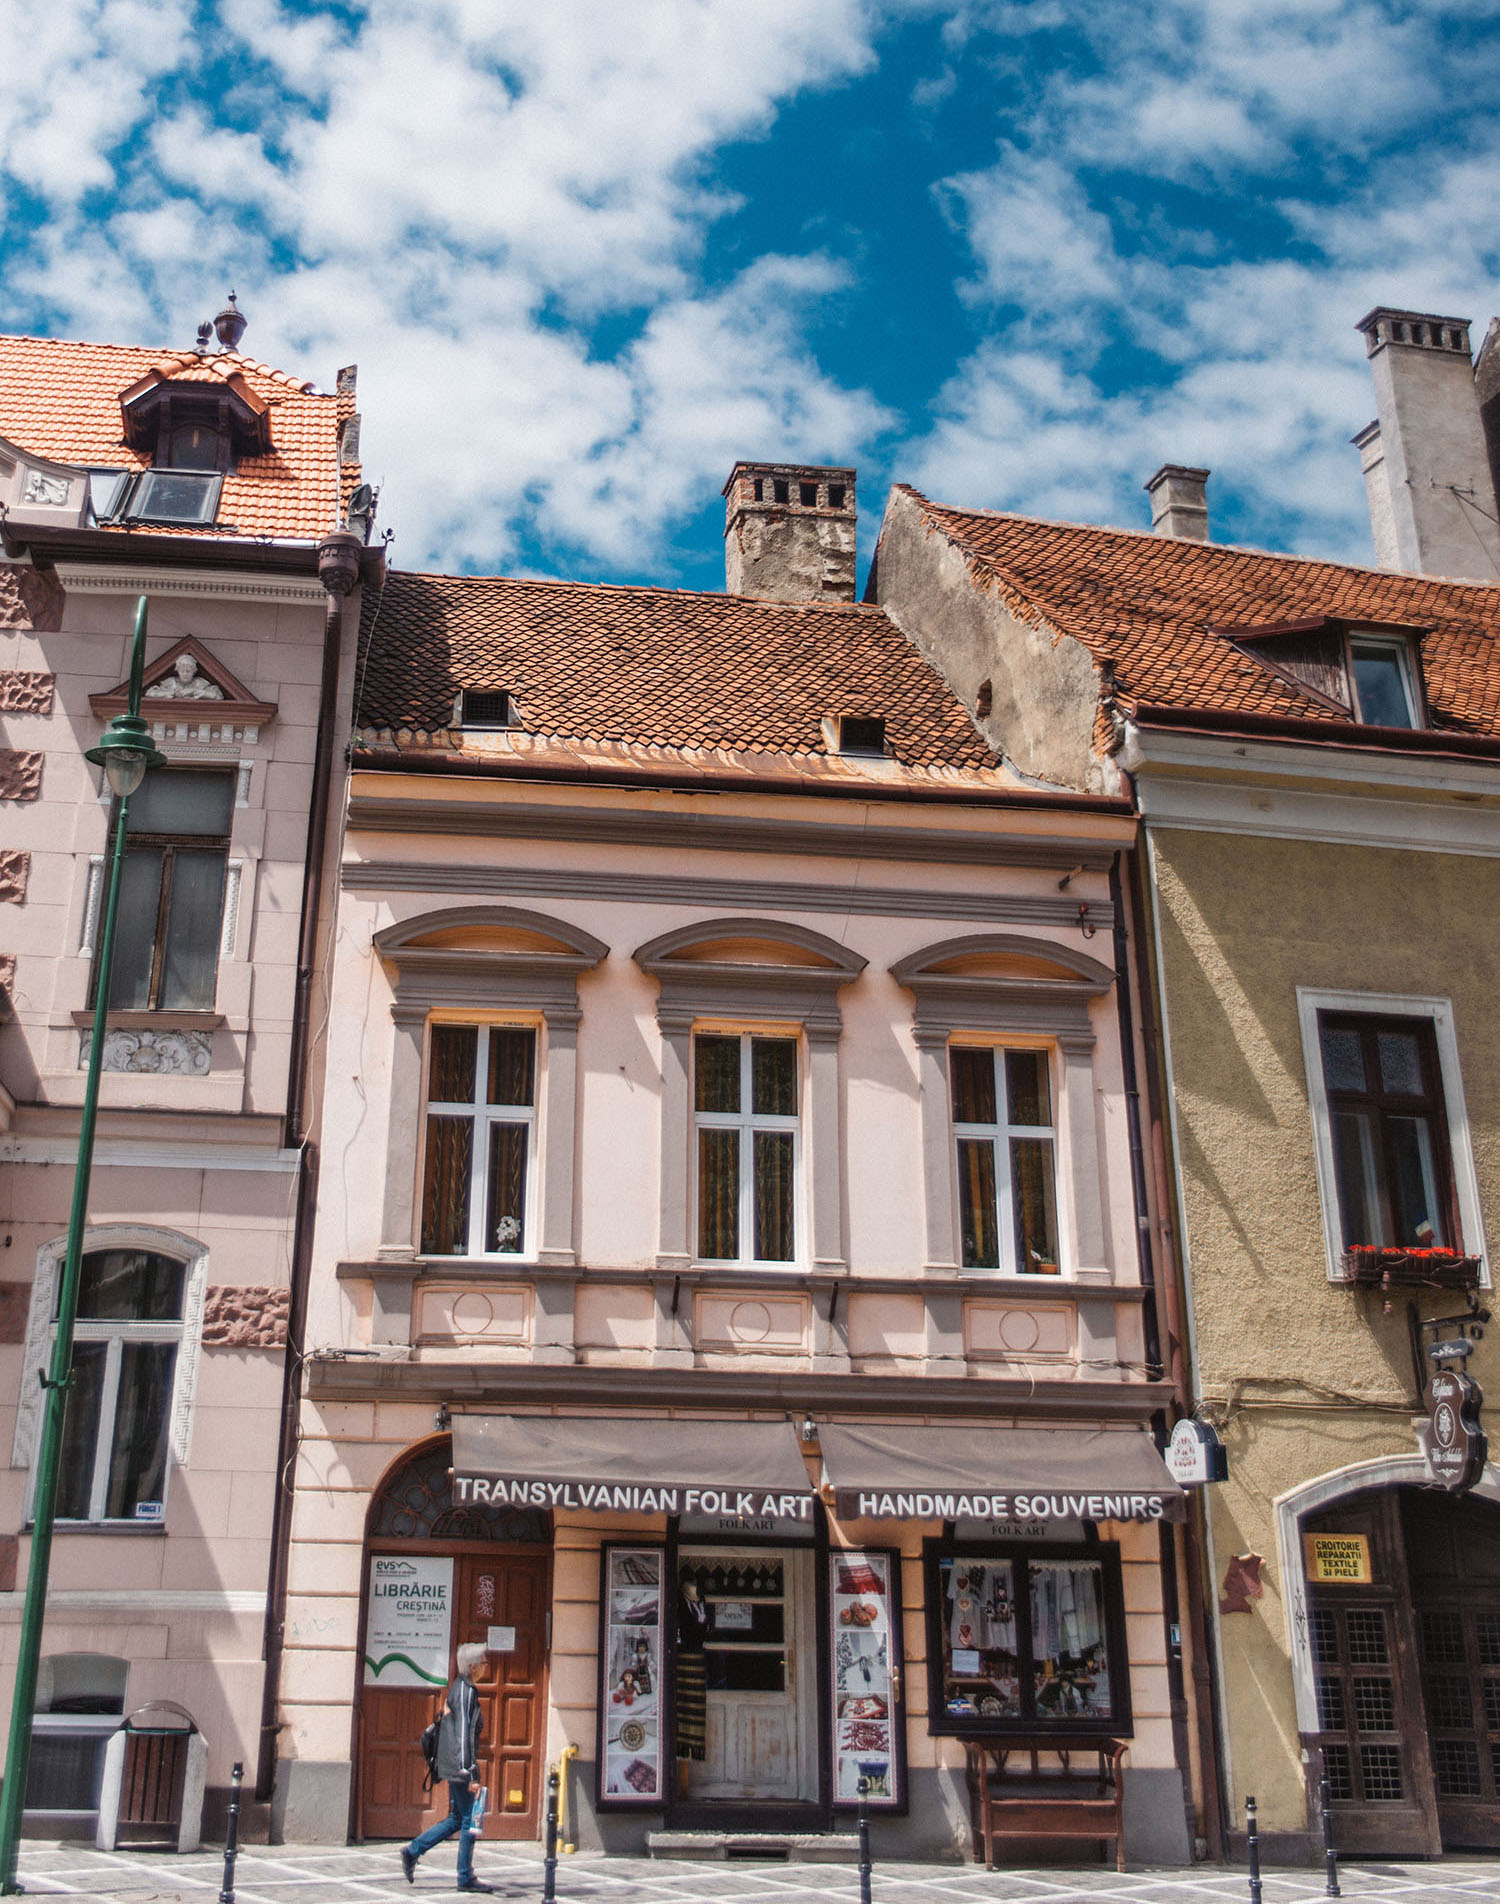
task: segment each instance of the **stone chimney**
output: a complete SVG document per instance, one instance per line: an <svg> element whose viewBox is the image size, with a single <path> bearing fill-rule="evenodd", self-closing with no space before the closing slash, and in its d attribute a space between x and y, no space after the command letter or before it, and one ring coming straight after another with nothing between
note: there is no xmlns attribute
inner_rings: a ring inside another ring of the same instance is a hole
<svg viewBox="0 0 1500 1904"><path fill-rule="evenodd" d="M1377 559L1382 567L1468 579L1500 579L1500 533L1496 524L1496 480L1490 459L1470 352L1468 320L1378 307L1356 326L1365 336L1377 400L1377 419L1354 439L1361 452Z"/></svg>
<svg viewBox="0 0 1500 1904"><path fill-rule="evenodd" d="M1206 542L1209 538L1206 484L1211 472L1207 469L1167 464L1160 467L1144 486L1150 497L1152 516L1152 533Z"/></svg>
<svg viewBox="0 0 1500 1904"><path fill-rule="evenodd" d="M793 602L854 601L856 580L856 501L854 468L737 462L722 492L726 499L725 557L726 589L729 593Z"/></svg>

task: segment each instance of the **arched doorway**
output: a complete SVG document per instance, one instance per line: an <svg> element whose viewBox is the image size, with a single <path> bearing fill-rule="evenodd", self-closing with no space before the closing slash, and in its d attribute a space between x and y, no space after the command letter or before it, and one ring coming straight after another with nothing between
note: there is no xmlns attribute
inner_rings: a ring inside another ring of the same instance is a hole
<svg viewBox="0 0 1500 1904"><path fill-rule="evenodd" d="M1310 1806L1315 1805L1318 1770L1326 1768L1333 1803L1336 1842L1347 1851L1411 1856L1468 1848L1500 1849L1500 1506L1487 1485L1461 1498L1428 1484L1419 1458L1367 1464L1324 1478L1280 1502L1301 1731L1309 1748Z"/></svg>
<svg viewBox="0 0 1500 1904"><path fill-rule="evenodd" d="M407 1838L447 1811L446 1787L424 1794L419 1735L440 1706L459 1644L486 1641L493 1649L474 1679L484 1717L480 1772L490 1791L483 1836L495 1840L530 1840L538 1835L546 1724L551 1555L551 1518L543 1511L454 1504L451 1492L451 1442L440 1436L407 1452L374 1492L367 1519L361 1637L357 1828L360 1838Z"/></svg>

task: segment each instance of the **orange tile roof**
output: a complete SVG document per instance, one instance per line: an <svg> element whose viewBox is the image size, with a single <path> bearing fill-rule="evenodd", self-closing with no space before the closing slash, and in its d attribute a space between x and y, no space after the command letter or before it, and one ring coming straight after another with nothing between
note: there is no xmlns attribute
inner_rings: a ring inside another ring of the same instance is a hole
<svg viewBox="0 0 1500 1904"><path fill-rule="evenodd" d="M997 770L998 762L940 679L879 609L849 604L791 604L729 595L565 582L390 572L381 595L366 590L358 723L367 729L449 730L459 690L508 690L517 697L524 732L559 740L631 744L677 750L718 749L788 756L824 754L823 716L884 715L890 755L910 768Z"/></svg>
<svg viewBox="0 0 1500 1904"><path fill-rule="evenodd" d="M339 426L353 404L347 394L323 394L312 385L236 352L211 354L0 335L0 437L57 462L137 470L149 467L149 459L125 445L120 394L154 375L170 381L223 382L237 377L269 411L271 453L242 458L223 484L216 535L312 539L333 526L359 474L357 465L338 465ZM173 525L151 525L152 533L206 533Z"/></svg>
<svg viewBox="0 0 1500 1904"><path fill-rule="evenodd" d="M1458 582L1129 531L1034 520L1001 513L947 508L906 489L934 527L964 555L977 582L996 591L1018 618L1079 639L1113 676L1115 701L1127 712L1153 707L1203 715L1206 724L1232 724L1234 717L1288 719L1347 729L1353 725L1341 711L1268 670L1222 633L1322 617L1427 630L1421 648L1433 728L1500 740L1500 585Z"/></svg>

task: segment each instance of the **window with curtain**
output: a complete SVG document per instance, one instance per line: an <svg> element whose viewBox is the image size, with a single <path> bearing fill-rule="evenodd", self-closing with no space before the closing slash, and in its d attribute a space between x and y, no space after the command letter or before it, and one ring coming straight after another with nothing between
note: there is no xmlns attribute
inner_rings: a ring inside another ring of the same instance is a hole
<svg viewBox="0 0 1500 1904"><path fill-rule="evenodd" d="M148 773L130 800L109 1004L112 1010L212 1010L214 1003L235 781L233 771L165 768Z"/></svg>
<svg viewBox="0 0 1500 1904"><path fill-rule="evenodd" d="M1326 1095L1343 1247L1438 1249L1459 1247L1441 1074L1432 1022L1416 1016L1389 1017L1323 1012L1318 1017L1319 1049Z"/></svg>
<svg viewBox="0 0 1500 1904"><path fill-rule="evenodd" d="M1102 1543L1088 1549L981 1548L953 1543L928 1543L930 1713L933 1732L980 1734L1007 1731L1129 1731L1121 1577L1117 1547Z"/></svg>
<svg viewBox="0 0 1500 1904"><path fill-rule="evenodd" d="M1047 1051L953 1044L949 1051L953 1122L956 1147L962 1265L1018 1273L1056 1274L1060 1268L1055 1173L1055 1134L1049 1059Z"/></svg>
<svg viewBox="0 0 1500 1904"><path fill-rule="evenodd" d="M536 1115L536 1030L530 1026L495 1024L434 1024L430 1031L422 1224L422 1254L463 1256L526 1255L532 1253L530 1202Z"/></svg>
<svg viewBox="0 0 1500 1904"><path fill-rule="evenodd" d="M182 1328L186 1268L180 1260L140 1249L114 1249L87 1253L82 1260L71 1387L67 1393L56 1513L60 1521L91 1522L116 1521L158 1522L164 1518L172 1406Z"/></svg>
<svg viewBox="0 0 1500 1904"><path fill-rule="evenodd" d="M798 1043L795 1037L714 1032L696 1034L693 1043L698 1257L707 1262L788 1263L797 1259L797 1173L799 1081Z"/></svg>

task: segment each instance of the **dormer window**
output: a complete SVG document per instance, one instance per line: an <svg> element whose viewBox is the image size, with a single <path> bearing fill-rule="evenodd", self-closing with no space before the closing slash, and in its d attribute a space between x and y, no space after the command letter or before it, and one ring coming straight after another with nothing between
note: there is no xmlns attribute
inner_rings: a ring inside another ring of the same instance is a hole
<svg viewBox="0 0 1500 1904"><path fill-rule="evenodd" d="M1349 639L1349 664L1358 718L1365 724L1394 728L1414 728L1418 726L1418 701L1412 677L1412 659L1409 643L1401 637L1352 634Z"/></svg>
<svg viewBox="0 0 1500 1904"><path fill-rule="evenodd" d="M163 466L176 470L218 471L231 465L227 442L219 430L204 420L188 420L173 427L167 437L166 452Z"/></svg>
<svg viewBox="0 0 1500 1904"><path fill-rule="evenodd" d="M1357 625L1326 617L1263 626L1220 628L1217 632L1231 639L1242 652L1309 700L1348 721L1379 728L1413 730L1427 726L1420 655L1421 628Z"/></svg>

